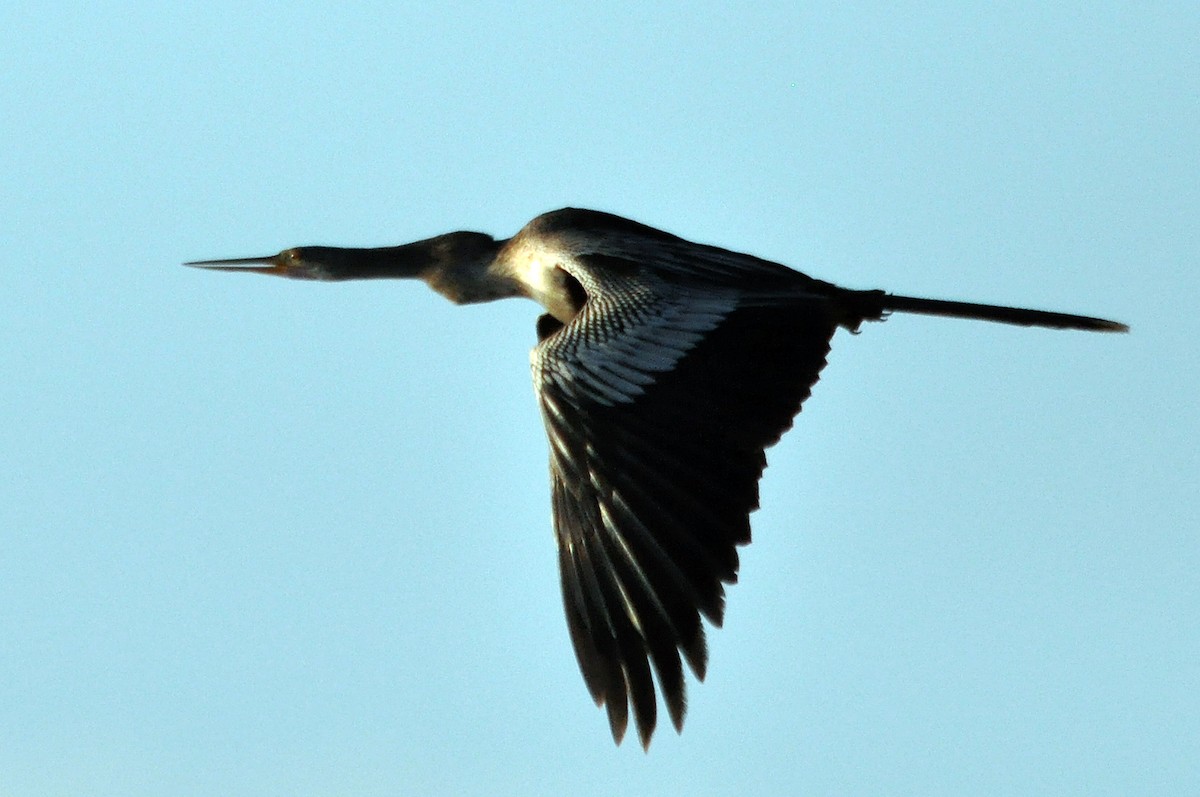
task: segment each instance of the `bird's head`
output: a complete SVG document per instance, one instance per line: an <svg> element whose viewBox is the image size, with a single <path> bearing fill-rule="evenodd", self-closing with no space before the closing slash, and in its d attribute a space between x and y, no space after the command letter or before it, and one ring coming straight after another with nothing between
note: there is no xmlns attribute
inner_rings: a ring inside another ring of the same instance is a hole
<svg viewBox="0 0 1200 797"><path fill-rule="evenodd" d="M184 265L214 270L266 274L306 280L348 280L382 278L430 278L452 272L485 270L500 245L491 236L472 232L456 232L397 246L370 248L307 246L291 248L270 256L198 261L189 262Z"/></svg>
<svg viewBox="0 0 1200 797"><path fill-rule="evenodd" d="M320 280L335 280L348 278L346 250L337 247L315 246L305 246L286 249L274 255L268 256L197 261L184 263L189 266L213 270L267 274L297 279Z"/></svg>

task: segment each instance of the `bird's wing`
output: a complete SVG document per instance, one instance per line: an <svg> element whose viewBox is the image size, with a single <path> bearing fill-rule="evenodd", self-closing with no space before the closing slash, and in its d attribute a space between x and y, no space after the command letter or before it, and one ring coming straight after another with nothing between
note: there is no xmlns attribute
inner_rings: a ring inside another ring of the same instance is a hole
<svg viewBox="0 0 1200 797"><path fill-rule="evenodd" d="M578 315L565 327L546 315L539 324L540 343L532 354L534 381L550 440L553 509L565 607L570 634L584 679L597 704L606 706L613 736L619 742L626 728L631 703L642 744L647 746L656 722L656 697L649 667L652 662L675 729L681 729L686 703L680 651L697 677L703 680L707 657L701 613L719 627L724 613L724 586L737 580L738 546L750 542L749 513L758 506L758 481L765 464L764 449L779 440L819 376L836 325L826 300L818 296L756 297L729 290L664 290L633 280L616 292L592 294Z"/></svg>

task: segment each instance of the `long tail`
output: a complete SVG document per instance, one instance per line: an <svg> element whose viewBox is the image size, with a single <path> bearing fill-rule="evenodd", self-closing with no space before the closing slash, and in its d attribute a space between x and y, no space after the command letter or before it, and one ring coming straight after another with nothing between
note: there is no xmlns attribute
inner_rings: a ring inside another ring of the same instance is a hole
<svg viewBox="0 0 1200 797"><path fill-rule="evenodd" d="M866 306L879 309L879 317L889 312L905 312L947 317L981 320L1027 326L1109 332L1128 332L1128 325L1119 322L1092 317L1047 311L972 303L901 296L873 291L860 292Z"/></svg>

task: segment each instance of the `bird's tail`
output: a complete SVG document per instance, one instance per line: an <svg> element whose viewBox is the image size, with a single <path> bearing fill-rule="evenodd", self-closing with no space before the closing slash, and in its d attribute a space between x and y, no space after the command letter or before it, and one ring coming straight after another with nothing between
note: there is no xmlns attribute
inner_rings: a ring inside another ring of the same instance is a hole
<svg viewBox="0 0 1200 797"><path fill-rule="evenodd" d="M965 302L892 295L879 291L855 292L856 303L865 311L863 317L869 319L880 318L891 312L903 312L957 318L980 320L1025 326L1110 332L1128 332L1128 326L1119 322L1086 316L1047 311Z"/></svg>

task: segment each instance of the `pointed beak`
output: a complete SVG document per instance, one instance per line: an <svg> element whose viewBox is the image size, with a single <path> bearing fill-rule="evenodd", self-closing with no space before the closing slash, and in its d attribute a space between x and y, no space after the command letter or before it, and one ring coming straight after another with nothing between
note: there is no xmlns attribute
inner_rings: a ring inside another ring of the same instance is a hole
<svg viewBox="0 0 1200 797"><path fill-rule="evenodd" d="M184 263L183 265L212 270L281 275L286 277L288 270L282 254L258 257L194 261Z"/></svg>

